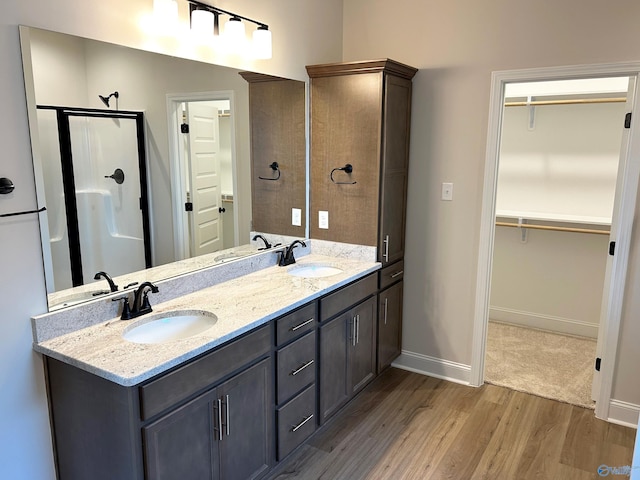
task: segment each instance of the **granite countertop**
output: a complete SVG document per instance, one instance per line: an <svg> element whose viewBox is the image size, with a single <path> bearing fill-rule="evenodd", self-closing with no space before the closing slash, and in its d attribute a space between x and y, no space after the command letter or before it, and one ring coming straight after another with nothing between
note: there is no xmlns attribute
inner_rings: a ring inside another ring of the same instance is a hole
<svg viewBox="0 0 640 480"><path fill-rule="evenodd" d="M297 263L288 267L269 267L154 306L153 294L149 295L154 312L129 321L122 321L117 318L45 341L34 344L34 350L124 386L133 386L205 352L317 298L333 290L379 269L381 263L329 256L310 254L299 259ZM139 344L127 341L122 336L126 328L156 318L162 313L195 311L211 312L218 317L217 322L206 331L184 339L158 344ZM309 264L319 264L337 267L344 272L332 276L320 278L301 278L289 274L287 270Z"/></svg>

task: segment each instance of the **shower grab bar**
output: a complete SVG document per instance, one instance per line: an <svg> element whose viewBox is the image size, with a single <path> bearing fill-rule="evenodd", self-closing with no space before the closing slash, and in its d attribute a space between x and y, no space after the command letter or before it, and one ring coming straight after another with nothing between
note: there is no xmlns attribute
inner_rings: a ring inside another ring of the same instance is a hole
<svg viewBox="0 0 640 480"><path fill-rule="evenodd" d="M46 207L41 207L40 209L17 212L12 213L0 214L0 218L1 218L24 215L42 212L46 210Z"/></svg>

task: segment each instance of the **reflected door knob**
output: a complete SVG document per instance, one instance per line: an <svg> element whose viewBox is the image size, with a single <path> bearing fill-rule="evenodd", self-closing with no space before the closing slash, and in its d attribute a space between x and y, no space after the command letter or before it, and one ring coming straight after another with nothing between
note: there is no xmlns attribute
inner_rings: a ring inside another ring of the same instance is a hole
<svg viewBox="0 0 640 480"><path fill-rule="evenodd" d="M224 213L226 210L224 207L219 207L219 213Z"/></svg>

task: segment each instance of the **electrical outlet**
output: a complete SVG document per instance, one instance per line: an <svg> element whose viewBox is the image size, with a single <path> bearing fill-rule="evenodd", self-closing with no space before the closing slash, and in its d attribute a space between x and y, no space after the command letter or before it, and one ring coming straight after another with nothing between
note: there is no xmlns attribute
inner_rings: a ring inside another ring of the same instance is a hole
<svg viewBox="0 0 640 480"><path fill-rule="evenodd" d="M295 226L301 226L301 209L296 208L292 208L292 225Z"/></svg>
<svg viewBox="0 0 640 480"><path fill-rule="evenodd" d="M322 229L327 229L329 228L329 224L328 211L319 211L319 228Z"/></svg>
<svg viewBox="0 0 640 480"><path fill-rule="evenodd" d="M453 183L442 183L442 188L441 199L447 201L452 201L453 199Z"/></svg>

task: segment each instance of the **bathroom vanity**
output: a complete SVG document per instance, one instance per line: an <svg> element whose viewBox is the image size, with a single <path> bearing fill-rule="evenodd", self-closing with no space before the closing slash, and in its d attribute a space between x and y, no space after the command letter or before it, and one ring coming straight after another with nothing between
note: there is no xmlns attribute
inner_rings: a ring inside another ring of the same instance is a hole
<svg viewBox="0 0 640 480"><path fill-rule="evenodd" d="M378 343L379 321L384 321L384 310L378 313L379 291L388 285L378 262L320 255L311 253L289 267L269 267L153 306L154 312L133 321L110 320L37 343L34 348L45 355L50 406L59 479L242 479L263 477L307 439L377 375L384 342ZM137 323L183 312L212 312L218 317L213 326L199 334L164 344L137 344L122 338ZM316 268L331 268L338 272L326 277L309 277Z"/></svg>

